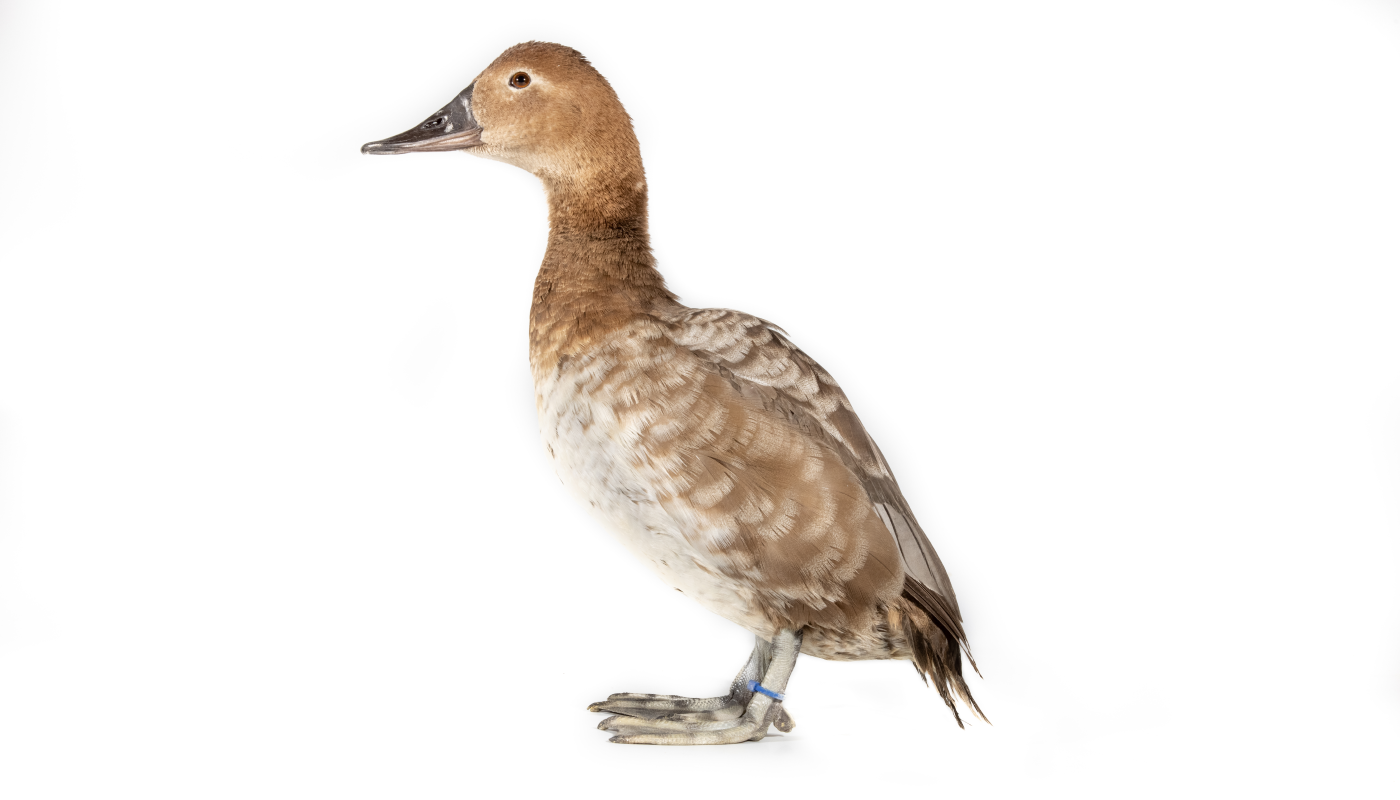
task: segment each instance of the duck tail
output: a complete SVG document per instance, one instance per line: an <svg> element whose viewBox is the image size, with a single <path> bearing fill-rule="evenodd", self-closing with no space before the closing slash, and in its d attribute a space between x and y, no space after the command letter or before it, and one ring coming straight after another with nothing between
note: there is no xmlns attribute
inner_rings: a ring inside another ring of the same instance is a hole
<svg viewBox="0 0 1400 800"><path fill-rule="evenodd" d="M955 717L960 728L964 727L953 697L957 695L984 721L990 723L972 696L962 673L962 650L967 648L965 635L954 611L931 590L911 578L906 577L903 594L894 602L893 627L903 635L914 667L927 686L931 682ZM976 672L976 665L968 651L968 660Z"/></svg>

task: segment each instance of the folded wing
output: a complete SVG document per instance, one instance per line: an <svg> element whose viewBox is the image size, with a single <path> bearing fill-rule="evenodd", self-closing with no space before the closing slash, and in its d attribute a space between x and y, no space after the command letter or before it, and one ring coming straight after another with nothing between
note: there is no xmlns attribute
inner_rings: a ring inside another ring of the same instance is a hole
<svg viewBox="0 0 1400 800"><path fill-rule="evenodd" d="M811 358L790 342L778 327L751 315L725 309L684 309L665 318L670 338L693 352L744 394L771 412L783 415L808 435L832 448L863 486L877 514L897 543L906 573L928 591L919 593L932 608L939 621L963 646L967 645L954 590L939 556L918 523L883 455L860 421L837 382Z"/></svg>

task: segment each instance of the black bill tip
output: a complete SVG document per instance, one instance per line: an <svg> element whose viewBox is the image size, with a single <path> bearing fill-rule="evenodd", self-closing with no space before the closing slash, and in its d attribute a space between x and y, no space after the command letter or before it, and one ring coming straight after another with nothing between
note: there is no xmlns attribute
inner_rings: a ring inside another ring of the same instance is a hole
<svg viewBox="0 0 1400 800"><path fill-rule="evenodd" d="M449 103L418 126L397 135L363 145L360 153L373 155L415 152L437 152L468 149L481 145L482 128L471 113L471 101L474 82Z"/></svg>

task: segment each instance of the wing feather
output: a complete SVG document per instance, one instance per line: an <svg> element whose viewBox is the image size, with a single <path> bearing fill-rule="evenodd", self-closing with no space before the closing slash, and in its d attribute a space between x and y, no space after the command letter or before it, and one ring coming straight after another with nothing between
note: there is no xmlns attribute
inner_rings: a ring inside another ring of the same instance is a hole
<svg viewBox="0 0 1400 800"><path fill-rule="evenodd" d="M680 309L662 318L668 325L668 335L678 344L691 350L743 393L775 413L781 414L808 434L831 447L861 482L876 512L897 543L907 576L916 580L939 598L933 602L938 619L965 644L956 596L944 566L929 539L919 525L882 453L855 413L840 386L817 362L794 345L779 327L754 316L726 309Z"/></svg>

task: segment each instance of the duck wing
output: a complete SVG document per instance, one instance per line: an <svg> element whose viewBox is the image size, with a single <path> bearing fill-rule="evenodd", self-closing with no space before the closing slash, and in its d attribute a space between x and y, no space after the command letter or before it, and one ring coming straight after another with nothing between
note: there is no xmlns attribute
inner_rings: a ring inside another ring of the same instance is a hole
<svg viewBox="0 0 1400 800"><path fill-rule="evenodd" d="M737 390L770 412L784 417L807 435L831 448L860 482L879 516L898 546L907 579L905 592L912 594L966 647L966 639L953 587L937 552L919 525L884 456L859 419L838 383L813 359L794 345L780 328L758 317L727 309L686 309L662 316L669 339L693 352L701 361L727 379Z"/></svg>

